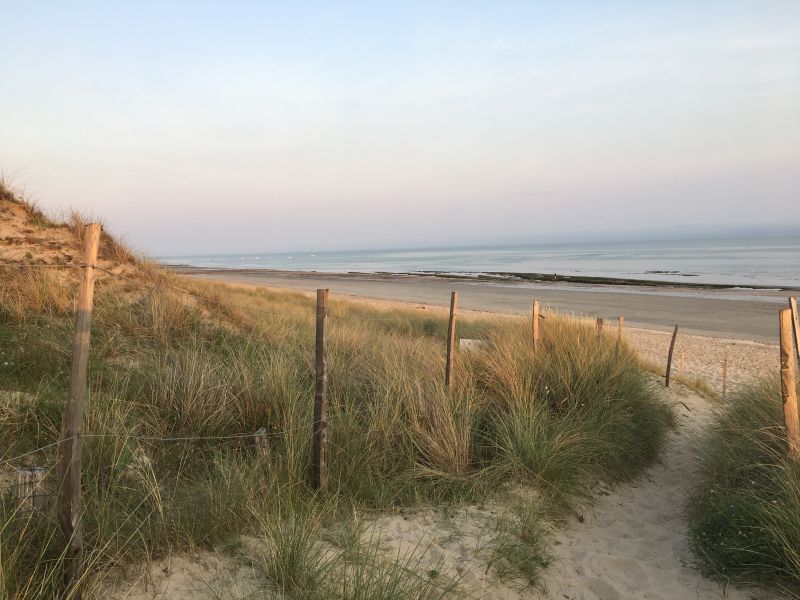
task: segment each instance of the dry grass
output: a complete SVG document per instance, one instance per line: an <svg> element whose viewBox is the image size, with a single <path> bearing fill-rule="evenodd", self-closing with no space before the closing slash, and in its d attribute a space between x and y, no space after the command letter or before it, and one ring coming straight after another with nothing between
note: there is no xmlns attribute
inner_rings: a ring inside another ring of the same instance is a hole
<svg viewBox="0 0 800 600"><path fill-rule="evenodd" d="M21 205L26 209L28 217L28 223L34 226L45 228L58 226L57 224L44 213L33 200L27 199L21 191L17 190L0 174L0 202L6 201Z"/></svg>
<svg viewBox="0 0 800 600"><path fill-rule="evenodd" d="M45 269L37 268L22 269L14 267L5 267L0 264L0 276L5 284L0 289L0 310L4 311L10 318L23 322L30 317L41 315L52 317L63 316L71 309L73 298L71 290L62 284L54 273Z"/></svg>
<svg viewBox="0 0 800 600"><path fill-rule="evenodd" d="M592 324L570 319L548 318L537 353L530 348L527 319L464 316L458 323L459 336L489 340L484 350L457 353L454 387L443 386L446 315L373 307L332 298L329 315L329 492L323 500L308 489L314 337L314 304L306 294L230 287L171 276L141 262L134 277L99 281L93 325L85 463L86 533L97 576L118 564L134 564L190 548L212 548L234 543L239 534L262 536L274 545L263 557L265 579L295 589L314 584L320 598L451 597L452 589L387 564L373 548L338 559L336 570L356 578L342 588L335 588L316 549L324 528L348 515L386 509L483 501L524 482L539 489L548 506L564 506L595 477L624 478L637 474L656 454L670 420L670 411L656 400L648 377L641 371L633 354L610 338L597 338ZM0 373L0 388L30 392L29 401L6 403L0 411L0 461L25 452L27 464L52 464L52 450L30 452L57 439L67 380L73 282L41 270L16 269L9 273L0 296L0 338L25 340L2 348L9 362ZM52 592L59 566L60 543L51 522L23 549L18 548L16 525L7 499L0 514L0 597L43 598ZM497 540L498 561L507 575L533 580L544 561L539 523L546 512L531 506L516 513L525 526L517 533L507 526ZM270 433L267 451L258 452L248 435L263 427ZM382 581L398 593L381 596ZM38 592L28 585L35 580L47 582ZM72 224L79 237L82 220Z"/></svg>
<svg viewBox="0 0 800 600"><path fill-rule="evenodd" d="M68 220L68 227L81 247L83 246L86 226L90 223L100 223L101 227L101 234L98 252L98 257L110 261L115 264L120 265L137 265L142 262L141 258L137 257L133 250L119 238L108 233L108 228L103 222L97 219L87 219L84 215L74 210L70 212Z"/></svg>

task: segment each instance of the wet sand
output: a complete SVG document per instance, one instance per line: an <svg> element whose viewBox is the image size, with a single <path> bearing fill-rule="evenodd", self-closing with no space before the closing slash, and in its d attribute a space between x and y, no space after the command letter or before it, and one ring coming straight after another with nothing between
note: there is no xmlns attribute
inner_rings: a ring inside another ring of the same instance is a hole
<svg viewBox="0 0 800 600"><path fill-rule="evenodd" d="M658 288L646 287L560 283L502 282L475 281L432 276L377 274L340 274L241 269L205 269L184 267L175 269L177 273L229 283L240 283L306 290L329 287L334 294L447 306L451 289L459 291L459 305L465 309L511 313L528 313L533 298L539 298L544 306L555 311L614 319L622 313L628 326L665 331L677 323L683 332L777 344L778 310L787 306L787 292L749 289L701 290L667 286Z"/></svg>

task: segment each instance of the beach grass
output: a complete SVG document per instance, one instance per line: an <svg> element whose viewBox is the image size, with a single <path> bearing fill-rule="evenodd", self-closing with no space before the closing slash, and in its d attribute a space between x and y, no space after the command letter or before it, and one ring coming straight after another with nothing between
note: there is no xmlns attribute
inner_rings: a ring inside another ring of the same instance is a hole
<svg viewBox="0 0 800 600"><path fill-rule="evenodd" d="M88 570L86 592L103 598L110 574L125 574L175 553L203 550L240 553L242 535L263 540L245 556L265 598L273 592L300 598L442 598L459 596L458 577L443 565L428 568L425 547L392 557L381 548L379 532L353 537L341 547L329 543L329 532L354 519L364 522L377 512L472 504L502 497L523 485L538 492L495 523L493 563L499 576L534 584L547 561L545 523L582 495L596 479L619 480L634 477L656 456L673 417L630 349L608 336L597 337L592 323L549 314L538 348L532 351L528 319L468 313L458 318L458 337L488 340L485 349L457 352L453 387L444 386L446 312L377 306L331 297L329 316L328 491L317 495L308 485L314 387L314 303L305 293L229 286L176 277L134 260L122 245L106 252L142 269L139 278L99 278L95 300L83 470L84 523ZM51 270L0 267L0 342L3 351L0 373L0 483L9 481L14 469L33 466L52 468L68 382L75 275ZM0 510L0 598L50 598L60 582L63 543L55 523L54 508L34 519L19 519L10 486L5 486ZM258 448L252 434L263 427L269 443ZM50 476L49 493L55 496L55 477ZM81 221L72 220L77 236Z"/></svg>
<svg viewBox="0 0 800 600"><path fill-rule="evenodd" d="M736 391L719 414L709 435L701 447L703 480L690 505L690 531L695 551L710 574L727 581L782 584L794 595L800 592L800 463L788 456L778 373Z"/></svg>

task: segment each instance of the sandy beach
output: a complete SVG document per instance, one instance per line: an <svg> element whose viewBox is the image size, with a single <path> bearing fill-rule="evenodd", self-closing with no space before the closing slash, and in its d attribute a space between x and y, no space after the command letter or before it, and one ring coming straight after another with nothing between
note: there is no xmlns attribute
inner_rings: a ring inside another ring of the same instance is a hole
<svg viewBox="0 0 800 600"><path fill-rule="evenodd" d="M332 294L438 305L448 305L450 290L459 291L459 306L466 309L510 313L528 313L533 298L538 298L544 306L556 311L612 319L623 313L627 326L668 331L677 323L683 332L726 338L731 338L773 344L777 343L777 317L779 309L786 307L787 292L746 289L702 290L668 286L656 288L648 287L555 283L508 282L502 283L417 275L369 274L341 274L253 269L213 269L174 267L175 271L182 274L230 283L243 283L306 290L329 287Z"/></svg>

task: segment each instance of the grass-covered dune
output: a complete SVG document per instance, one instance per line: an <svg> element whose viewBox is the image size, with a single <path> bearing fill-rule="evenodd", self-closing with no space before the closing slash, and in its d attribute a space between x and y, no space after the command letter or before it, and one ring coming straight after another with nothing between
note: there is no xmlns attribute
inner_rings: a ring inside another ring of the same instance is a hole
<svg viewBox="0 0 800 600"><path fill-rule="evenodd" d="M690 509L690 525L694 549L711 573L725 580L784 585L795 594L800 594L800 462L791 459L788 455L779 378L776 374L741 390L732 397L730 403L719 415L701 449L703 464L703 483L693 499Z"/></svg>
<svg viewBox="0 0 800 600"><path fill-rule="evenodd" d="M317 495L309 487L314 372L314 300L299 293L228 287L172 277L140 262L119 275L99 274L92 331L83 479L88 594L101 597L104 574L188 550L210 548L241 555L243 534L262 541L247 557L263 584L263 597L310 598L438 598L462 596L455 574L420 563L418 556L390 557L381 553L376 536L352 534L377 511L513 499L491 538L492 571L533 583L547 558L541 527L598 478L617 480L637 475L656 455L672 418L630 349L607 336L597 339L593 324L548 314L537 351L531 349L529 321L518 317L459 316L458 337L490 340L484 350L457 353L453 388L443 387L446 312L380 307L338 299L332 289L329 317L329 490ZM62 542L52 513L30 520L17 516L9 478L18 467L41 466L52 469L67 389L73 300L78 270L14 266L0 266L0 490L0 598L51 598L60 580ZM262 427L268 431L268 446L259 450L251 435ZM536 494L510 494L521 486L534 487ZM53 495L56 484L53 470L48 484Z"/></svg>

